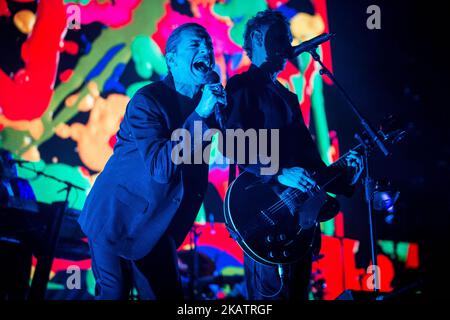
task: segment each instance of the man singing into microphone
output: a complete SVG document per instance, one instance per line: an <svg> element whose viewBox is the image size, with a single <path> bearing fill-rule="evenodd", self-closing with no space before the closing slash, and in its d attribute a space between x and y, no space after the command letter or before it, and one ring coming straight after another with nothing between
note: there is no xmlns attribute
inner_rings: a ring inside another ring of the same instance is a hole
<svg viewBox="0 0 450 320"><path fill-rule="evenodd" d="M229 114L226 127L232 129L278 129L280 138L279 147L279 162L280 171L272 179L286 186L296 188L304 192L316 185L310 174L325 167L309 132L304 123L300 109L297 96L281 85L277 80L277 76L284 68L288 57L293 55L291 44L292 38L289 23L283 15L277 11L267 10L259 13L247 22L244 38L244 48L253 63L248 71L233 77L228 81L226 88ZM275 266L264 265L254 261L245 254L244 263L248 295L249 299L307 299L313 252L318 253L320 246L320 235L315 242L315 246L308 256L289 267L286 276L287 280L282 287L280 280L280 270ZM345 176L328 187L327 191L349 195L354 191L352 185L356 183L362 170L362 160L356 153L351 153L347 158L347 167ZM243 169L259 175L258 164L243 167Z"/></svg>
<svg viewBox="0 0 450 320"><path fill-rule="evenodd" d="M176 164L171 155L176 142L171 140L171 135L174 130L181 128L188 130L193 137L194 122L199 121L203 132L215 124L213 115L215 106L219 104L226 105L226 93L220 84L209 84L214 58L211 38L203 27L190 22L179 27L168 38L166 46L166 61L170 74L162 81L155 82L140 89L129 102L118 133L114 152L90 192L78 221L88 238L92 256L92 267L96 281L96 298L101 299L127 299L132 285L136 286L140 299L182 299L182 291L177 263L176 250L186 236L200 208L208 184L208 164ZM191 153L202 152L204 145L196 145L192 138L189 149Z"/></svg>

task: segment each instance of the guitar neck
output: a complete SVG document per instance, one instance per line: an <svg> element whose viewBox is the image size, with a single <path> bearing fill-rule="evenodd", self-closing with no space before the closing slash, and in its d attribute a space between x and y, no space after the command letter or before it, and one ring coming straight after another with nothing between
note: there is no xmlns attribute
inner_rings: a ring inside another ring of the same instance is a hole
<svg viewBox="0 0 450 320"><path fill-rule="evenodd" d="M345 159L352 150L356 151L361 146L359 145L350 150L333 163L328 166L323 170L318 173L315 177L316 181L321 188L325 188L331 183L337 179L344 174L346 167L347 169L347 164Z"/></svg>

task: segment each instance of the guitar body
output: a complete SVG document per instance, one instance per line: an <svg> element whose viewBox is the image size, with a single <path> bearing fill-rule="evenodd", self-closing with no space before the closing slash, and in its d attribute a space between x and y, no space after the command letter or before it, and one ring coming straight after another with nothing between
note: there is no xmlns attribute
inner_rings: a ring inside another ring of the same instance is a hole
<svg viewBox="0 0 450 320"><path fill-rule="evenodd" d="M225 222L231 235L238 243L245 253L256 261L267 265L284 264L292 263L300 260L312 250L314 240L320 231L319 222L330 219L336 215L339 210L338 202L333 198L327 195L325 191L319 189L309 193L303 193L298 190L271 183L264 183L261 179L248 172L243 172L229 187L225 196L224 207Z"/></svg>
<svg viewBox="0 0 450 320"><path fill-rule="evenodd" d="M313 189L305 193L299 190L282 186L278 183L268 182L246 171L242 172L229 187L226 193L224 204L224 211L225 221L230 234L238 243L245 253L256 261L268 265L289 264L300 260L308 255L314 246L314 241L320 232L320 222L326 221L333 218L339 211L339 204L337 200L327 195L325 188L343 173L343 169L347 169L346 158L350 151L325 169L311 175L317 184ZM405 135L405 131L399 129L392 132L382 134L383 142L391 144L401 141ZM360 144L350 150L358 152L364 149L366 153L373 146L370 139L360 139Z"/></svg>

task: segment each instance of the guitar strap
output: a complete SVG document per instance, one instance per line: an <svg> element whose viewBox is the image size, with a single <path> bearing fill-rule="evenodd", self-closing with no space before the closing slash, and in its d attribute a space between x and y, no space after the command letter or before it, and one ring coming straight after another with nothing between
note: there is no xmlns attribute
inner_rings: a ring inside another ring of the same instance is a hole
<svg viewBox="0 0 450 320"><path fill-rule="evenodd" d="M234 180L235 180L236 176L236 164L234 163L228 165L229 172L228 179L228 185L229 187Z"/></svg>

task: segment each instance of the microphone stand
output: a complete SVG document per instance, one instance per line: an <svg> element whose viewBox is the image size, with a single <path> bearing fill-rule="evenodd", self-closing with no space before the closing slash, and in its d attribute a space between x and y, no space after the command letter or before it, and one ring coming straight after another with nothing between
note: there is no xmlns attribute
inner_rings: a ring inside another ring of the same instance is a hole
<svg viewBox="0 0 450 320"><path fill-rule="evenodd" d="M318 62L322 68L319 72L322 75L326 75L336 86L353 112L358 118L363 130L363 134L368 137L366 141L357 134L355 134L355 138L359 141L364 148L364 153L363 155L365 175L364 182L365 194L365 198L367 205L369 220L370 240L372 264L374 266L373 273L374 284L373 288L375 292L379 292L379 280L375 242L375 225L373 219L373 180L370 175L369 164L369 159L370 145L376 145L379 150L386 156L388 156L389 152L383 142L374 131L368 120L364 118L350 97L329 69L322 63L320 56L317 52L317 46L308 51L314 60Z"/></svg>
<svg viewBox="0 0 450 320"><path fill-rule="evenodd" d="M18 166L33 172L41 176L55 180L66 185L64 188L58 191L59 192L67 191L63 205L59 210L58 214L55 215L49 229L51 233L46 241L46 249L38 260L33 278L32 283L28 297L29 300L44 300L51 268L56 250L57 244L59 239L60 229L63 221L64 215L69 203L69 197L70 193L73 188L83 191L85 191L85 189L69 182L50 175L48 175L41 171L22 165L22 162L17 162Z"/></svg>
<svg viewBox="0 0 450 320"><path fill-rule="evenodd" d="M36 169L25 166L23 166L23 162L16 162L18 166L24 169L31 171L40 176L42 176L64 184L67 186L57 192L57 193L67 190L66 200L68 203L68 196L72 188L73 188L77 189L81 191L85 191L86 189L73 184L71 182L64 180L62 180L54 176L46 174L42 171L36 170Z"/></svg>
<svg viewBox="0 0 450 320"><path fill-rule="evenodd" d="M198 239L202 232L197 231L197 227L194 225L191 229L191 243L192 261L192 267L193 269L190 275L189 284L189 292L190 298L194 300L198 298L200 294L199 289L199 278L200 268L198 247Z"/></svg>

